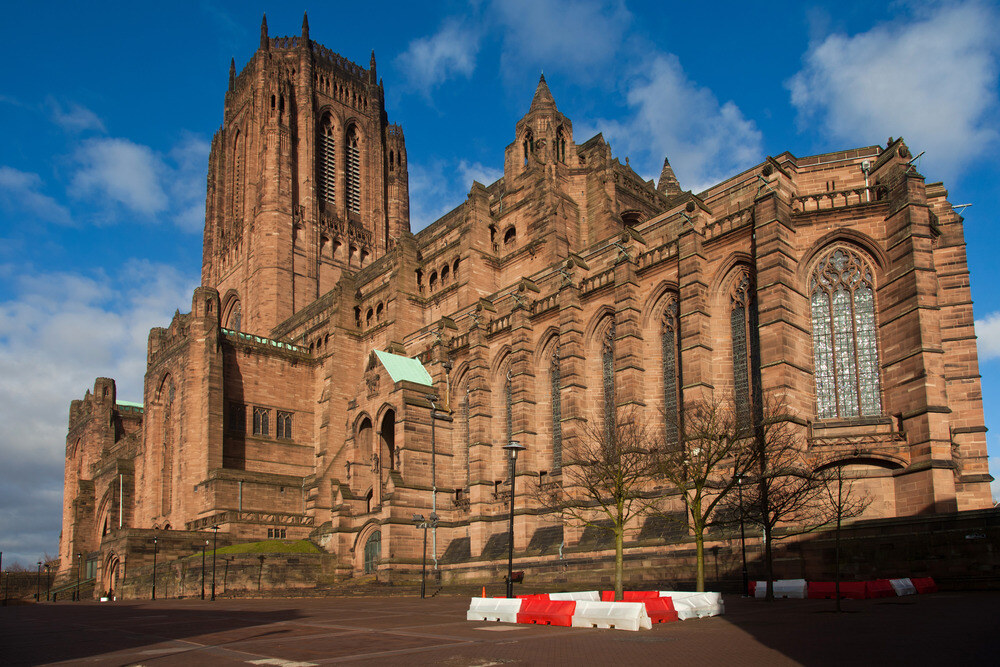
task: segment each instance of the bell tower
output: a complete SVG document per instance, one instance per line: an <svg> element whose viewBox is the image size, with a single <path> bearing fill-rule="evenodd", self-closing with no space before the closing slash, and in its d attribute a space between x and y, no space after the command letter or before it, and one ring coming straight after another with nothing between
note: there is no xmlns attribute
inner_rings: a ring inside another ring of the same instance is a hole
<svg viewBox="0 0 1000 667"><path fill-rule="evenodd" d="M271 330L333 288L343 273L357 271L392 249L396 239L409 230L408 176L402 127L388 124L382 82L377 79L374 51L367 70L310 39L308 17L304 16L300 36L269 37L266 16L262 21L259 47L239 74L231 62L222 125L213 138L209 162L203 254L202 284L220 290L223 327L267 336Z"/></svg>

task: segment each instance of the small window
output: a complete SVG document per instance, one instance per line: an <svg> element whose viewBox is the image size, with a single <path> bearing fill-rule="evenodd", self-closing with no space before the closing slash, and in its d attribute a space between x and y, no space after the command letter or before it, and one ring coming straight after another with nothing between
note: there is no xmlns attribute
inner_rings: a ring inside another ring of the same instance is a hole
<svg viewBox="0 0 1000 667"><path fill-rule="evenodd" d="M289 412L285 412L279 411L277 414L277 437L283 439L292 439L292 434L291 428L292 426L292 414Z"/></svg>
<svg viewBox="0 0 1000 667"><path fill-rule="evenodd" d="M513 226L509 227L504 234L504 244L509 245L513 244L516 240L516 228Z"/></svg>
<svg viewBox="0 0 1000 667"><path fill-rule="evenodd" d="M230 403L229 408L229 430L234 433L245 433L246 429L246 414L245 405L238 403Z"/></svg>
<svg viewBox="0 0 1000 667"><path fill-rule="evenodd" d="M269 410L265 408L255 407L253 411L253 435L265 436L269 436Z"/></svg>

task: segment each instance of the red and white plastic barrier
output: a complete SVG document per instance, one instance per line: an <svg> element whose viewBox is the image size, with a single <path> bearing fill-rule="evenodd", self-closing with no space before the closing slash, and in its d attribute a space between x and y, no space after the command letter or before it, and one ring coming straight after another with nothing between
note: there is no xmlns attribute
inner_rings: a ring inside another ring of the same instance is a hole
<svg viewBox="0 0 1000 667"><path fill-rule="evenodd" d="M650 629L653 623L662 623L691 618L697 618L722 614L724 610L721 594L712 592L703 593L664 591L623 591L624 601L613 601L614 592L604 592L604 601L596 590L560 593L523 595L513 599L472 597L466 620L475 621L488 621L563 626L623 629L636 631L641 628Z"/></svg>
<svg viewBox="0 0 1000 667"><path fill-rule="evenodd" d="M909 595L936 592L938 588L931 577L922 578L880 579L864 581L840 581L840 598L845 599L867 599ZM836 595L836 583L831 581L811 581L806 583L806 595L798 595L799 584L805 580L775 580L774 585L775 597L807 597L811 599L834 599ZM766 581L751 582L751 594L760 599L766 595ZM795 594L783 595L780 593L792 586L786 582L794 582Z"/></svg>

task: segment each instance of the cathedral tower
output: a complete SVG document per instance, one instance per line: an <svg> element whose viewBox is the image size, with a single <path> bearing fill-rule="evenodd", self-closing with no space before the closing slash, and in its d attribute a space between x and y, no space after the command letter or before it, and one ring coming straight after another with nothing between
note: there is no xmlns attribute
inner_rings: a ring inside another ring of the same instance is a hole
<svg viewBox="0 0 1000 667"><path fill-rule="evenodd" d="M263 335L334 287L342 272L354 272L386 253L403 232L409 232L409 205L406 155L402 128L387 122L382 83L377 78L374 52L367 70L309 39L308 18L304 17L300 36L272 38L268 35L266 19L262 20L260 46L239 75L231 63L222 126L213 138L209 163L203 259L202 284L217 288L222 296L222 323L224 327Z"/></svg>

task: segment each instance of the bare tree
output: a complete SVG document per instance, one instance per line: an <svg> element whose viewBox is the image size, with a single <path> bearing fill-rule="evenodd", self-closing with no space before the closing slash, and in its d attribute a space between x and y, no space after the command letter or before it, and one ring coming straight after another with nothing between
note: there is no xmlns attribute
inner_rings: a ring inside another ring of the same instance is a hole
<svg viewBox="0 0 1000 667"><path fill-rule="evenodd" d="M854 485L854 479L845 480L843 472L844 462L839 462L820 471L818 476L822 483L825 491L824 497L827 507L833 514L836 520L835 539L835 596L837 613L842 611L840 591L841 571L841 530L843 520L859 516L872 504L873 498L868 493L860 492Z"/></svg>
<svg viewBox="0 0 1000 667"><path fill-rule="evenodd" d="M828 505L824 503L825 485L812 471L805 458L804 443L797 438L793 427L794 418L780 399L769 398L761 401L761 406L753 420L754 446L756 450L754 470L744 486L744 501L738 511L750 521L761 526L764 534L764 557L767 587L766 600L773 600L773 541L815 530L832 519ZM782 530L779 534L775 530L780 524Z"/></svg>
<svg viewBox="0 0 1000 667"><path fill-rule="evenodd" d="M624 408L617 411L615 423L609 426L589 424L583 437L572 451L566 451L568 457L562 468L562 484L551 482L538 486L538 498L543 505L553 510L558 510L569 520L613 533L615 546L615 598L622 599L624 565L623 552L625 526L630 520L648 510L648 500L654 471L655 439L638 409Z"/></svg>
<svg viewBox="0 0 1000 667"><path fill-rule="evenodd" d="M717 509L735 488L739 479L751 471L757 463L757 449L750 429L740 424L735 407L730 400L722 401L700 401L686 406L678 417L676 425L677 440L660 449L656 462L656 474L679 492L687 510L686 516L696 544L696 589L703 592L705 585L704 533Z"/></svg>

